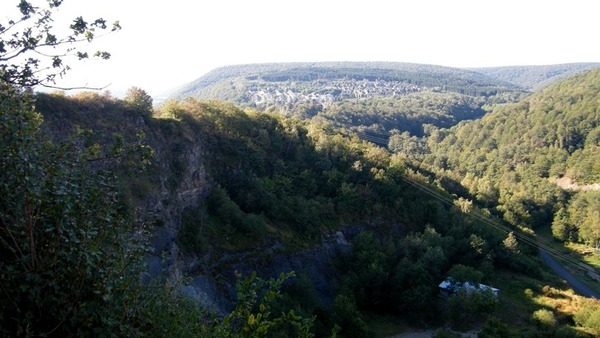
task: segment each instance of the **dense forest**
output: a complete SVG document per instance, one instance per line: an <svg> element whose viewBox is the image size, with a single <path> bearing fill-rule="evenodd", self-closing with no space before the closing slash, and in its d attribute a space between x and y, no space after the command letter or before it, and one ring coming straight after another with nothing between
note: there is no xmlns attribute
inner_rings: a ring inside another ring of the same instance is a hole
<svg viewBox="0 0 600 338"><path fill-rule="evenodd" d="M97 32L113 28L103 20L76 20L63 40L52 35L52 14L62 3L53 0L43 12L21 1L22 20L10 22L11 35L0 25L0 248L0 335L7 337L133 337L385 337L409 330L434 328L436 337L452 337L474 328L479 337L591 337L600 335L600 301L575 294L566 282L552 273L540 256L540 249L581 247L595 257L600 246L599 191L600 104L600 70L591 70L561 81L536 94L478 72L426 65L391 63L309 63L232 66L213 71L175 97L155 107L151 95L133 86L122 100L100 92L35 92L35 86L51 86L54 79L69 70L61 55L38 53L38 49L73 44L81 35L91 42ZM11 56L35 52L21 64ZM44 62L51 62L46 76L36 70ZM444 297L439 296L442 282L451 285ZM544 233L550 233L550 244L540 245ZM97 52L97 58L110 58L108 52Z"/></svg>
<svg viewBox="0 0 600 338"><path fill-rule="evenodd" d="M534 229L552 224L553 233L561 240L583 241L596 247L599 239L594 234L599 224L595 215L594 190L576 189L567 192L557 185L560 178L568 179L581 188L600 182L598 142L600 117L598 107L600 84L598 80L599 71L595 70L568 79L549 87L541 93L531 96L516 104L500 108L481 119L445 130L433 128L424 141L426 155L422 156L420 165L460 183L453 192L460 194L465 193L464 197L472 199L485 206L495 209L510 224ZM574 212L573 204L579 205Z"/></svg>

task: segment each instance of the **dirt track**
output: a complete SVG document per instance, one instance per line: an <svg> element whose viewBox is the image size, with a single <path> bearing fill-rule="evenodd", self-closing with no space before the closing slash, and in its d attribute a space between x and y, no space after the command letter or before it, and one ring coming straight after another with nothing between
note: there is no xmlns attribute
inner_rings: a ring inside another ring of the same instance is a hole
<svg viewBox="0 0 600 338"><path fill-rule="evenodd" d="M586 285L582 282L578 280L570 273L554 260L546 251L540 250L541 256L548 266L558 275L569 283L577 293L586 297L593 297L600 300L600 295Z"/></svg>

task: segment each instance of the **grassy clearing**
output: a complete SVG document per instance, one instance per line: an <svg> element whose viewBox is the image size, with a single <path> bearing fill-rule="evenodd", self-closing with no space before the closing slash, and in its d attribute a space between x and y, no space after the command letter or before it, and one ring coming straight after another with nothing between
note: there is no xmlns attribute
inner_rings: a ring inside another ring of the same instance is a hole
<svg viewBox="0 0 600 338"><path fill-rule="evenodd" d="M565 244L565 247L572 252L577 253L580 258L587 264L591 266L596 269L600 269L600 253L589 246L583 244L577 243L572 243L570 242Z"/></svg>
<svg viewBox="0 0 600 338"><path fill-rule="evenodd" d="M509 325L515 334L526 335L537 330L536 324L532 318L535 311L550 310L556 319L556 329L563 327L584 337L590 333L581 328L573 325L573 316L585 306L587 298L575 294L571 288L562 280L551 274L547 274L538 279L508 271L498 271L494 279L495 285L501 288L500 299L500 306L494 315Z"/></svg>

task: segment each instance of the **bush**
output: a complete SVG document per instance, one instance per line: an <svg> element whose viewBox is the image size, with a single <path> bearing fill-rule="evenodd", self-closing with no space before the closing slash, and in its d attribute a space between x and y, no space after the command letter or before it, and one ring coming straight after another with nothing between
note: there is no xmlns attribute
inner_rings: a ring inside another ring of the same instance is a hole
<svg viewBox="0 0 600 338"><path fill-rule="evenodd" d="M573 319L576 324L589 330L595 334L600 336L600 301L593 299L586 299L580 310L574 315Z"/></svg>
<svg viewBox="0 0 600 338"><path fill-rule="evenodd" d="M454 325L460 328L465 328L468 324L468 322L479 319L484 315L488 315L494 312L498 305L497 298L495 294L489 289L481 289L475 290L464 288L462 288L448 300L449 312L450 317L454 320Z"/></svg>
<svg viewBox="0 0 600 338"><path fill-rule="evenodd" d="M513 336L506 323L497 318L492 316L488 318L481 330L478 334L478 338L509 338Z"/></svg>
<svg viewBox="0 0 600 338"><path fill-rule="evenodd" d="M294 271L287 274L281 273L279 278L266 280L257 277L255 273L244 279L237 275L238 279L236 286L238 301L234 310L220 321L214 322L210 329L210 337L242 337L253 338L266 337L269 333L283 325L290 326L295 329L292 335L301 338L309 338L314 336L310 331L315 318L303 318L295 314L293 310L286 312L281 312L279 316L271 315L271 307L277 299L282 297L280 291L284 282L295 275Z"/></svg>
<svg viewBox="0 0 600 338"><path fill-rule="evenodd" d="M536 311L532 314L532 319L533 321L538 327L546 329L550 329L555 327L557 323L556 319L553 312L549 310L545 309L541 309Z"/></svg>
<svg viewBox="0 0 600 338"><path fill-rule="evenodd" d="M361 313L359 312L355 302L350 296L342 293L337 296L333 302L332 307L332 321L338 325L341 329L340 333L342 333L344 337L357 338L367 336L368 330L367 326L362 317Z"/></svg>
<svg viewBox="0 0 600 338"><path fill-rule="evenodd" d="M261 239L266 233L266 229L265 220L261 216L253 214L245 214L240 208L228 195L225 189L219 186L215 186L212 190L208 198L207 205L207 209L213 219L214 223L217 223L221 226L227 228L232 232L237 232L255 239ZM214 227L219 225L213 224Z"/></svg>
<svg viewBox="0 0 600 338"><path fill-rule="evenodd" d="M51 334L61 336L131 335L136 333L129 320L133 315L128 290L135 284L141 270L147 234L144 228L127 221L127 217L119 212L118 193L106 175L90 169L91 155L80 146L81 140L59 144L43 141L40 131L41 117L33 111L31 99L12 88L2 87L0 93L0 193L2 199L0 206L0 273L2 290L0 300L0 325L5 336L42 336Z"/></svg>

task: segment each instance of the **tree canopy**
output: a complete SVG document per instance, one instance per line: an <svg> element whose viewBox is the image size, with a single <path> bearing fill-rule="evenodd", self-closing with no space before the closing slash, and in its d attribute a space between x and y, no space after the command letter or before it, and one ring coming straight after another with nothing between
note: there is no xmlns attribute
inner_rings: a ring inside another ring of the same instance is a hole
<svg viewBox="0 0 600 338"><path fill-rule="evenodd" d="M56 84L56 80L64 75L70 68L66 59L73 58L80 60L95 57L108 60L111 56L109 52L97 50L93 55L77 50L78 47L91 42L99 36L107 32L116 31L122 29L118 21L110 24L104 18L99 18L89 21L80 16L76 18L66 27L56 27L52 16L62 4L64 0L48 0L38 5L35 1L20 0L16 5L19 11L19 16L11 18L6 18L6 22L0 22L0 79L5 82L23 87L30 87L38 85L51 87Z"/></svg>
<svg viewBox="0 0 600 338"><path fill-rule="evenodd" d="M569 178L582 186L598 184L598 148L597 135L600 124L600 117L597 103L600 91L598 69L574 76L554 85L517 103L500 107L482 118L447 129L431 128L426 139L425 155L420 157L422 165L447 178L439 181L449 190L476 201L481 205L492 208L512 225L533 228L553 223L554 215L562 208L567 212L569 195L578 191L564 191L557 183L557 178ZM555 220L557 233L563 233L566 218L561 216L562 220ZM578 238L571 235L559 238Z"/></svg>

